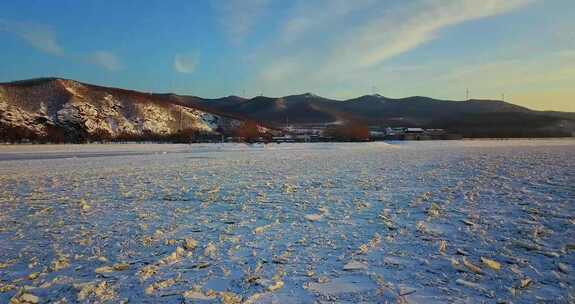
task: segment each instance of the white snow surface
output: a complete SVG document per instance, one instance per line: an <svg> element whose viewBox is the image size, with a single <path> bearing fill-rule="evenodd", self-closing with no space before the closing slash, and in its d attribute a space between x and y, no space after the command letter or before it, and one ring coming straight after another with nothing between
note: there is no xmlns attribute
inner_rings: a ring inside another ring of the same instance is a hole
<svg viewBox="0 0 575 304"><path fill-rule="evenodd" d="M575 140L483 140L440 142L276 144L263 145L221 144L168 145L164 144L97 145L0 145L0 288L0 303L7 303L22 287L45 302L143 302L178 303L200 299L219 304L232 296L249 303L359 303L488 303L497 301L519 303L568 303L573 301L575 254L575 187ZM500 271L486 267L483 257L500 263ZM478 274L462 259L480 269ZM306 215L322 215L308 221ZM100 286L97 292L88 286Z"/></svg>

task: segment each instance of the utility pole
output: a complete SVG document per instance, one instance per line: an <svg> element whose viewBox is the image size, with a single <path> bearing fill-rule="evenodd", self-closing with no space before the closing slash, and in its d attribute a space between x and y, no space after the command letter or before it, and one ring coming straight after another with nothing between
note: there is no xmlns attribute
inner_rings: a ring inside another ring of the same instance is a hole
<svg viewBox="0 0 575 304"><path fill-rule="evenodd" d="M502 93L502 101L505 101L505 95L506 94Z"/></svg>
<svg viewBox="0 0 575 304"><path fill-rule="evenodd" d="M179 106L179 131L182 132L183 130L182 126L183 124L183 107L181 106Z"/></svg>
<svg viewBox="0 0 575 304"><path fill-rule="evenodd" d="M469 100L469 94L470 96L469 89L470 88L467 88L466 91L466 100Z"/></svg>

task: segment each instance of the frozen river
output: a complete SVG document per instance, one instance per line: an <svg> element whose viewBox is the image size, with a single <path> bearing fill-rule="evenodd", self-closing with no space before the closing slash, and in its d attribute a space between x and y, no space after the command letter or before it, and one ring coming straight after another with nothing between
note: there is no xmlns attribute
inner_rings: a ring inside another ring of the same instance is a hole
<svg viewBox="0 0 575 304"><path fill-rule="evenodd" d="M0 146L0 303L23 301L45 303L105 302L154 303L315 303L497 303L574 303L575 295L575 140L515 140L511 141L468 141L341 144L201 145L120 145Z"/></svg>

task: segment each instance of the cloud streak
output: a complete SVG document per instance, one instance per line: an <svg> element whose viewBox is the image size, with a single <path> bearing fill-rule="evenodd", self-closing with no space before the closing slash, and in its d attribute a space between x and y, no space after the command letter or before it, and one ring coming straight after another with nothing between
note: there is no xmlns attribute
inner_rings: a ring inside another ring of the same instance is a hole
<svg viewBox="0 0 575 304"><path fill-rule="evenodd" d="M443 0L439 1L430 1L431 5L424 5L403 22L399 23L396 19L391 22L386 18L372 22L359 30L352 39L356 46L344 48L342 54L356 55L359 51L363 56L359 63L362 66L369 66L378 63L416 48L438 37L441 30L465 22L503 14L527 4L532 0L460 0L454 1Z"/></svg>
<svg viewBox="0 0 575 304"><path fill-rule="evenodd" d="M216 1L214 5L221 16L221 21L232 42L238 44L244 41L256 24L258 19L265 13L266 9L269 4L270 0L227 0L223 1Z"/></svg>
<svg viewBox="0 0 575 304"><path fill-rule="evenodd" d="M96 51L86 54L75 54L65 51L58 40L55 32L48 25L27 22L11 21L0 19L0 32L6 32L15 35L24 41L33 48L47 54L64 58L76 62L86 62L92 64L109 71L119 71L122 67L120 60L115 54L109 51L102 50Z"/></svg>
<svg viewBox="0 0 575 304"><path fill-rule="evenodd" d="M348 16L353 13L364 10L375 5L380 0L356 0L352 1L346 0L317 0L312 2L307 1L299 3L293 13L293 17L289 18L282 30L281 36L284 43L292 43L318 30L329 30L331 23Z"/></svg>
<svg viewBox="0 0 575 304"><path fill-rule="evenodd" d="M180 73L189 74L193 73L195 70L198 63L198 56L195 52L190 54L176 54L174 57L173 66L176 71Z"/></svg>
<svg viewBox="0 0 575 304"><path fill-rule="evenodd" d="M0 31L5 31L14 34L36 49L43 52L53 55L61 56L64 55L64 50L58 42L55 34L51 28L44 25L22 22L10 22L0 19Z"/></svg>
<svg viewBox="0 0 575 304"><path fill-rule="evenodd" d="M368 1L362 2L363 6L357 7L346 6L338 1L322 2L322 11L332 12L324 17L318 11L319 7L309 7L305 10L300 10L299 14L287 20L283 30L284 41L294 41L306 34L313 37L333 35L324 44L312 43L310 47L295 44L288 53L280 47L275 50L268 50L273 58L261 71L258 81L271 82L283 82L287 79L297 78L303 83L315 83L319 85L328 82L342 81L356 75L369 73L388 60L416 49L427 43L440 37L443 30L466 22L504 14L529 4L533 0L421 0L405 5L394 7L385 2L379 1L375 3ZM363 8L362 17L357 20L352 18L353 11Z"/></svg>
<svg viewBox="0 0 575 304"><path fill-rule="evenodd" d="M89 62L109 71L116 71L121 70L122 66L119 59L116 55L111 52L107 51L96 51L87 56Z"/></svg>

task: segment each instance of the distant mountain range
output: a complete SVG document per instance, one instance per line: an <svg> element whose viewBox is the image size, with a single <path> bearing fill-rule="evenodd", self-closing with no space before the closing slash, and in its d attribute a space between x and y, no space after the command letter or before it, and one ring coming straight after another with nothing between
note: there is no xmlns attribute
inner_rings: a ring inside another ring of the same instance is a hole
<svg viewBox="0 0 575 304"><path fill-rule="evenodd" d="M358 121L373 127L379 126L441 128L470 137L527 137L570 136L575 130L575 113L536 111L499 100L482 100L450 101L418 96L396 99L389 98L379 95L367 95L343 101L324 98L310 93L299 95L293 95L279 98L261 97L246 99L234 96L210 100L195 98L186 99L186 103L207 111L231 114L260 121L271 126L322 124L343 121Z"/></svg>
<svg viewBox="0 0 575 304"><path fill-rule="evenodd" d="M447 101L418 96L399 99L393 99L378 95L368 95L344 101L328 99L310 93L275 98L261 96L249 99L235 96L213 99L171 94L157 94L93 85L60 78L41 78L0 84L0 139L8 137L59 137L69 141L102 137L109 138L152 138L166 136L186 130L209 136L230 135L243 121L252 120L270 128L280 128L289 125L303 126L352 121L375 127L410 127L441 128L470 137L526 137L571 136L575 131L575 113L535 111L502 101L490 100Z"/></svg>

